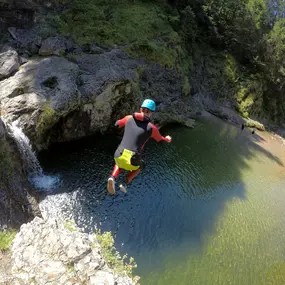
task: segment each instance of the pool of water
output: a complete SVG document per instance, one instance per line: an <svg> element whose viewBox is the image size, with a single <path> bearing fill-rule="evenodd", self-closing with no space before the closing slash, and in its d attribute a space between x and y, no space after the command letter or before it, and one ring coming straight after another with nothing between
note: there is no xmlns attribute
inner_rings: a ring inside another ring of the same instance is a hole
<svg viewBox="0 0 285 285"><path fill-rule="evenodd" d="M128 188L127 194L119 192L116 197L108 196L106 189L106 181L113 167L113 154L120 141L120 133L116 136L93 137L70 143L59 144L40 154L40 162L46 174L60 176L61 184L40 203L47 212L72 218L87 232L93 232L96 225L104 231L110 231L114 234L117 248L122 254L127 253L135 258L138 267L135 273L141 276L140 285L233 284L285 284L285 188L284 147L269 134L257 134L252 137L248 129L243 131L216 118L200 118L193 130L175 125L162 129L161 133L173 136L173 144L151 142L147 144L145 151L146 168L133 182Z"/></svg>

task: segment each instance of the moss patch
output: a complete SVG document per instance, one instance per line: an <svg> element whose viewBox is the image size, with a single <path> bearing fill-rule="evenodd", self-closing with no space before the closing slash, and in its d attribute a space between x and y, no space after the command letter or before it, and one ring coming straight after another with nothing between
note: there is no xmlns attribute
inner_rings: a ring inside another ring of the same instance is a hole
<svg viewBox="0 0 285 285"><path fill-rule="evenodd" d="M7 230L9 231L0 231L0 251L5 251L9 250L10 246L16 235L16 232L12 230Z"/></svg>
<svg viewBox="0 0 285 285"><path fill-rule="evenodd" d="M64 228L71 232L74 232L79 231L79 230L76 225L74 220L66 220L64 224Z"/></svg>
<svg viewBox="0 0 285 285"><path fill-rule="evenodd" d="M50 106L51 105L46 105L41 108L41 113L38 124L37 123L36 129L37 135L40 137L51 127L57 122L57 118L56 113Z"/></svg>
<svg viewBox="0 0 285 285"><path fill-rule="evenodd" d="M144 41L140 41L134 44L126 49L127 53L134 57L139 57L147 59L147 60L159 63L167 68L174 68L176 64L177 57L177 53L176 49L172 48L169 48L166 44L158 43L154 42L156 41L150 41L146 40Z"/></svg>
<svg viewBox="0 0 285 285"><path fill-rule="evenodd" d="M116 272L118 273L122 273L126 272L127 275L132 278L136 281L138 281L138 277L133 277L132 272L133 268L137 266L132 257L127 261L128 257L126 254L122 258L119 253L115 248L114 245L114 240L112 235L111 232L106 232L102 234L98 233L97 232L96 236L100 244L102 251L103 256L106 261L111 268Z"/></svg>

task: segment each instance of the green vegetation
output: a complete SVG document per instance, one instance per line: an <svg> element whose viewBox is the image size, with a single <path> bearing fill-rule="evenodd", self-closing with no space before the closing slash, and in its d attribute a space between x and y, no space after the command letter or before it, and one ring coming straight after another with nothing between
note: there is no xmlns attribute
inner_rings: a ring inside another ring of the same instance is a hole
<svg viewBox="0 0 285 285"><path fill-rule="evenodd" d="M168 68L172 68L175 67L177 55L177 53L175 49L170 49L165 45L156 43L152 41L145 40L144 42L141 41L132 45L132 46L126 49L126 50L131 56L138 57L146 58L147 60L159 63L164 66Z"/></svg>
<svg viewBox="0 0 285 285"><path fill-rule="evenodd" d="M148 39L150 40L167 34L173 30L165 19L163 11L159 6L147 1L114 1L99 0L95 1L91 0L71 0L69 7L61 15L57 17L57 24L60 31L65 34L71 35L73 39L82 44L91 43L94 41L100 42L102 44L126 44L141 40Z"/></svg>
<svg viewBox="0 0 285 285"><path fill-rule="evenodd" d="M67 265L68 271L69 273L74 272L75 272L75 270L74 263L68 263Z"/></svg>
<svg viewBox="0 0 285 285"><path fill-rule="evenodd" d="M245 117L251 116L266 119L270 116L270 120L279 123L284 120L285 108L283 97L285 85L285 69L282 65L285 61L285 21L283 17L285 5L283 1L269 2L265 0L250 0L246 1L226 0L206 0L202 1L175 0L175 7L180 13L180 35L187 44L183 46L192 57L194 67L191 71L191 86L196 85L197 90L215 95L218 100L230 99L236 103L237 110ZM193 24L188 25L189 32L185 33L185 22Z"/></svg>
<svg viewBox="0 0 285 285"><path fill-rule="evenodd" d="M127 275L137 281L138 281L138 277L133 277L132 272L133 268L137 266L132 257L127 262L128 256L126 255L125 254L122 258L119 253L120 252L117 252L114 246L114 240L112 236L111 232L106 232L102 234L97 232L96 236L100 244L102 251L103 256L107 263L115 272L120 273L126 272Z"/></svg>
<svg viewBox="0 0 285 285"><path fill-rule="evenodd" d="M5 251L9 250L10 247L12 242L16 235L16 232L12 230L7 230L9 231L0 231L0 251Z"/></svg>
<svg viewBox="0 0 285 285"><path fill-rule="evenodd" d="M47 130L56 123L57 119L56 112L49 106L51 105L46 105L41 108L42 113L41 113L39 121L36 127L36 131L39 136L40 136L46 132L46 130Z"/></svg>
<svg viewBox="0 0 285 285"><path fill-rule="evenodd" d="M238 111L245 117L252 116L270 119L275 122L283 122L285 115L285 101L283 97L285 89L285 20L283 16L285 9L284 1L250 0L246 1L228 0L207 0L201 1L193 0L156 1L152 0L109 0L69 0L58 0L65 8L61 13L48 17L54 28L61 33L72 37L75 42L82 45L89 45L95 42L104 46L118 45L132 56L145 58L151 61L159 63L166 68L175 68L182 73L185 79L182 93L187 96L191 91L212 95L220 102L230 100L234 102Z"/></svg>
<svg viewBox="0 0 285 285"><path fill-rule="evenodd" d="M64 228L70 231L70 232L74 232L78 231L78 229L74 220L66 220L64 224Z"/></svg>
<svg viewBox="0 0 285 285"><path fill-rule="evenodd" d="M171 23L174 19L169 19L164 6L158 4L153 1L132 1L126 0L120 1L110 0L112 1L100 0L96 1L90 0L71 0L68 8L61 14L50 18L50 23L57 28L59 32L65 35L71 36L74 41L83 45L90 44L96 42L102 45L120 45L124 47L127 52L136 57L143 57L151 61L157 62L169 68L175 67L179 51L180 37L172 28Z"/></svg>
<svg viewBox="0 0 285 285"><path fill-rule="evenodd" d="M135 281L137 281L140 279L136 276L133 276L132 271L137 266L132 257L127 261L128 257L126 254L122 258L119 253L116 249L114 245L114 240L112 236L111 232L106 232L102 234L100 232L95 235L101 247L103 257L109 266L117 273L126 274ZM66 220L64 223L64 228L71 232L75 232L79 230L74 220ZM69 263L68 268L69 272L74 272L74 263ZM90 245L91 248L94 248L95 246L93 242L91 242ZM1 241L1 234L0 236L0 243ZM1 247L1 242L0 245Z"/></svg>

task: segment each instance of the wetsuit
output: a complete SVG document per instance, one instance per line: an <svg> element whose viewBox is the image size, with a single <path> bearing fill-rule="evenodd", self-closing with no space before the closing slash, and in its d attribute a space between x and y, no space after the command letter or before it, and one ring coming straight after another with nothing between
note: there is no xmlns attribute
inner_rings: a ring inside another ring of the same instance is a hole
<svg viewBox="0 0 285 285"><path fill-rule="evenodd" d="M117 121L115 125L121 128L125 126L123 138L115 153L114 157L116 164L119 169L131 170L131 171L139 169L141 166L141 152L146 142L151 138L155 139L157 142L162 141L169 141L168 138L163 137L160 133L157 127L151 123L149 118L142 113L134 113L133 115L129 115ZM116 176L116 172L113 172L112 176Z"/></svg>

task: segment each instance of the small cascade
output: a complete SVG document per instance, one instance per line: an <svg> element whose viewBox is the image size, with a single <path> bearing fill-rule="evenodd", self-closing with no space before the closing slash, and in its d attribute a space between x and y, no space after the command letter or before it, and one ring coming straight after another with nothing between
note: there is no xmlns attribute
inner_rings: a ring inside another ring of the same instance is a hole
<svg viewBox="0 0 285 285"><path fill-rule="evenodd" d="M43 176L43 171L37 158L31 147L30 142L28 138L23 132L19 126L18 128L18 122L14 121L9 127L12 135L17 145L27 169L29 176Z"/></svg>
<svg viewBox="0 0 285 285"><path fill-rule="evenodd" d="M8 123L2 118L3 122L5 123L6 127L10 134L14 139L17 145L19 151L21 155L25 168L28 173L29 180L36 188L44 190L51 190L58 184L59 180L59 176L48 176L44 175L43 169L41 167L36 155L32 149L29 139L18 125L18 121L15 121L10 124Z"/></svg>

